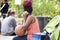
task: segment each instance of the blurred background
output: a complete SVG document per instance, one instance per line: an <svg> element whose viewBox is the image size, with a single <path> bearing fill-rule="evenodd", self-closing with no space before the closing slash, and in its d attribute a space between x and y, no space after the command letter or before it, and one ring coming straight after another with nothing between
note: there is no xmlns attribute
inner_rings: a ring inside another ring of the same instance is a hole
<svg viewBox="0 0 60 40"><path fill-rule="evenodd" d="M42 16L53 17L57 15L60 15L60 0L32 0L33 6L33 14L36 16ZM8 0L9 6L10 4L10 9L15 10L17 15L16 16L20 17L23 12L23 8L22 4L24 0ZM1 2L1 0L0 0L0 4Z"/></svg>
<svg viewBox="0 0 60 40"><path fill-rule="evenodd" d="M41 30L42 33L43 29L49 21L50 20L52 20L50 19L57 15L60 15L60 0L32 0L33 6L32 4L33 8L33 13L32 11L33 15L37 16L39 23L39 25ZM18 24L22 24L23 20L23 18L21 18L21 14L23 13L23 5L22 5L24 0L8 0L9 5L10 5L9 9L17 11L16 12L16 16L15 16L17 23ZM0 4L1 4L1 0L0 0ZM1 17L1 12L0 15Z"/></svg>

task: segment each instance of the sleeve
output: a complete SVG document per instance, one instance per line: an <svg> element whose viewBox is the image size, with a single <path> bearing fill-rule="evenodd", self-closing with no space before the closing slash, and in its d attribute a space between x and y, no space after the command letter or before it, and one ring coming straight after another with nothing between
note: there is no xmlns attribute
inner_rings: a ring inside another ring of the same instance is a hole
<svg viewBox="0 0 60 40"><path fill-rule="evenodd" d="M7 4L3 4L2 6L1 4L1 9L0 10L4 10L3 9L6 5Z"/></svg>
<svg viewBox="0 0 60 40"><path fill-rule="evenodd" d="M9 4L7 2L7 6L9 9Z"/></svg>

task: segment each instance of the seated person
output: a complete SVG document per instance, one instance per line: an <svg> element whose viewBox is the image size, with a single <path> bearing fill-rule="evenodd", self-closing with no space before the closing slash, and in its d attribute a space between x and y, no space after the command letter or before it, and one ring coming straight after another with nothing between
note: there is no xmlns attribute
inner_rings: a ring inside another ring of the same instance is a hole
<svg viewBox="0 0 60 40"><path fill-rule="evenodd" d="M7 17L2 21L1 30L1 34L5 36L15 35L14 34L14 30L16 26L16 20L14 19L15 11L9 11L8 13L8 17Z"/></svg>
<svg viewBox="0 0 60 40"><path fill-rule="evenodd" d="M39 25L38 22L37 18L33 15L32 14L32 6L30 1L27 1L27 5L23 5L24 8L23 17L25 21L25 23L23 23L22 27L23 25L23 31L25 31L26 32L27 30L27 35L25 36L26 35L19 36L19 35L16 37L12 39L15 40L32 40L32 34L36 33L40 33ZM27 6L28 4L29 6ZM30 4L31 5L29 5L29 4Z"/></svg>

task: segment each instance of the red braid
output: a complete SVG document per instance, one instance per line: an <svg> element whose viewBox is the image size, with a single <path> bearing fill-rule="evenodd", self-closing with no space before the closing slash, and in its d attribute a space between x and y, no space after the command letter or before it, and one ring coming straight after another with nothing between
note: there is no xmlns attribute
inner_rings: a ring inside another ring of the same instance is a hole
<svg viewBox="0 0 60 40"><path fill-rule="evenodd" d="M23 6L24 7L24 11L29 11L27 12L32 13L32 2L30 1L24 1Z"/></svg>

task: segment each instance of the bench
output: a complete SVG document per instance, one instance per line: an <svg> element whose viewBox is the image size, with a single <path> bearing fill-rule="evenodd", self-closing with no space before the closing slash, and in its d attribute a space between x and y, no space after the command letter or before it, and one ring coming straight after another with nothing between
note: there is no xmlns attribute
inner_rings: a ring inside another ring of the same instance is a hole
<svg viewBox="0 0 60 40"><path fill-rule="evenodd" d="M16 36L4 36L0 35L0 40L11 40Z"/></svg>

